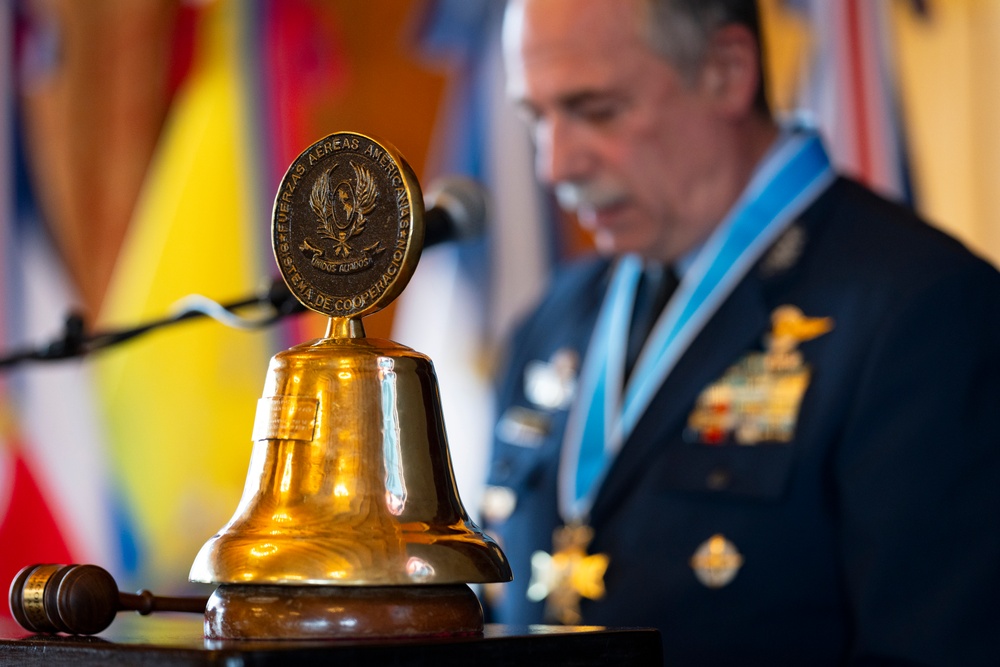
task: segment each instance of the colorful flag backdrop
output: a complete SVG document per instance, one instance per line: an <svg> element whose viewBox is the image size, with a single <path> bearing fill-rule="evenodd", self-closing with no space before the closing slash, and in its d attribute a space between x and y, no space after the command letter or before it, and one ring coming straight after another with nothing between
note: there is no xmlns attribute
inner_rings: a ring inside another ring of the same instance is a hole
<svg viewBox="0 0 1000 667"><path fill-rule="evenodd" d="M227 521L239 500L249 459L249 434L272 345L269 334L227 329L209 320L178 325L106 352L95 360L114 473L121 485L122 529L135 549L129 562L140 580L164 589L178 585L200 546ZM225 1L205 4L196 29L192 65L174 100L116 266L99 320L108 329L153 319L169 313L180 296L202 294L223 302L239 299L258 289L269 271L265 261L270 219L260 201L259 172L263 169L259 139L263 128L253 126L251 75L242 56L249 47L254 3Z"/></svg>
<svg viewBox="0 0 1000 667"><path fill-rule="evenodd" d="M779 111L804 114L816 122L829 138L836 163L890 197L909 201L927 219L958 237L977 252L1000 265L1000 200L993 194L1000 169L1000 135L995 120L1000 109L1000 94L994 83L1000 72L1000 2L975 0L849 0L828 3L822 0L760 0L767 34L771 97Z"/></svg>
<svg viewBox="0 0 1000 667"><path fill-rule="evenodd" d="M474 516L478 512L493 421L492 386L495 363L507 333L540 294L556 256L555 228L546 224L548 204L533 175L532 150L528 134L505 97L500 44L500 32L503 4L486 0L441 0L420 6L416 47L426 59L451 68L450 82L434 136L425 188L434 186L435 179L459 174L477 179L491 194L486 234L480 239L428 249L399 305L394 322L394 338L430 356L435 363L458 486L464 504Z"/></svg>
<svg viewBox="0 0 1000 667"><path fill-rule="evenodd" d="M50 364L31 371L11 366L0 367L0 583L5 589L18 569L30 563L87 560L108 563L113 569L118 565L110 518L111 497L103 460L103 433L93 410L90 369L79 363ZM23 78L42 75L54 58L45 36L20 27L10 2L0 8L0 235L0 350L23 349L40 336L52 337L62 329L62 317L80 302L41 218L23 160L22 135L15 104L18 74ZM15 72L18 50L25 54L24 62L36 69ZM1 605L0 616L8 613L7 604Z"/></svg>
<svg viewBox="0 0 1000 667"><path fill-rule="evenodd" d="M0 374L0 581L9 581L22 566L21 557L33 560L64 560L70 557L69 547L48 500L40 487L34 467L29 464L30 454L26 449L12 402L11 379ZM12 245L15 233L14 222L17 210L15 181L14 68L14 18L11 6L5 4L0 10L0 94L0 307L0 349L9 348L13 337L9 324L19 315L10 305L14 299L15 262L17 255ZM0 615L9 615L6 605L1 605Z"/></svg>
<svg viewBox="0 0 1000 667"><path fill-rule="evenodd" d="M908 165L903 139L903 128L893 56L894 46L889 3L852 0L837 2L810 0L806 9L815 36L811 70L803 81L797 112L814 120L827 140L835 164L841 171L852 175L887 197L901 201L912 201L908 178Z"/></svg>

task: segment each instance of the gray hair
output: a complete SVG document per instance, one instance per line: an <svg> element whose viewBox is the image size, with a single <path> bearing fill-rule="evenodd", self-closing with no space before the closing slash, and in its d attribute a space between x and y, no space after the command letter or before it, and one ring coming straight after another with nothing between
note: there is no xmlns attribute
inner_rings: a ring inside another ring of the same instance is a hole
<svg viewBox="0 0 1000 667"><path fill-rule="evenodd" d="M705 57L710 37L715 30L727 24L738 24L747 27L755 37L761 50L761 34L756 0L645 0L644 4L648 14L643 17L650 45L654 50L673 63L688 80L693 81ZM762 84L756 104L760 110L768 112Z"/></svg>

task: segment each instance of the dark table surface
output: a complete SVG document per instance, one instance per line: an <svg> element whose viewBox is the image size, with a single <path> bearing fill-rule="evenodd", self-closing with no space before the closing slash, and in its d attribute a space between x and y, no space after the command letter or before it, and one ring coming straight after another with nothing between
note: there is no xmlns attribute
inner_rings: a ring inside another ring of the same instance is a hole
<svg viewBox="0 0 1000 667"><path fill-rule="evenodd" d="M72 665L76 667L130 665L223 665L227 667L294 664L298 666L335 664L339 667L382 665L401 666L418 665L468 666L493 665L662 665L660 638L656 630L635 628L487 625L482 636L470 637L384 640L274 641L208 640L203 637L202 620L197 615L159 614L143 617L123 611L107 630L94 637L30 634L8 618L0 616L0 665Z"/></svg>

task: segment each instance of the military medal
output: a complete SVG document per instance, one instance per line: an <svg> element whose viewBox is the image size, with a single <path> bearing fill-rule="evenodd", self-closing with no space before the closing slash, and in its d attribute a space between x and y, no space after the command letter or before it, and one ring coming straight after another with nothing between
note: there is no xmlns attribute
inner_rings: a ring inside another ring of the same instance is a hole
<svg viewBox="0 0 1000 667"><path fill-rule="evenodd" d="M690 564L693 569L698 580L709 588L720 588L731 582L743 564L743 557L732 543L720 534L716 534L700 545L690 560Z"/></svg>
<svg viewBox="0 0 1000 667"><path fill-rule="evenodd" d="M581 622L579 605L581 598L596 600L602 598L605 591L603 578L610 559L604 554L587 555L587 548L593 538L593 529L583 524L573 524L557 528L553 536L554 554L536 551L531 557L532 575L527 594L532 601L546 601L546 616L552 620L571 625Z"/></svg>
<svg viewBox="0 0 1000 667"><path fill-rule="evenodd" d="M688 433L690 438L701 444L717 445L732 441L739 445L753 445L763 442L787 443L793 439L801 401L810 381L812 371L797 348L798 344L829 332L834 327L831 318L807 318L798 307L784 305L772 312L772 330L765 338L765 352L751 352L729 368L722 378L707 387L700 395L688 420Z"/></svg>
<svg viewBox="0 0 1000 667"><path fill-rule="evenodd" d="M556 351L548 362L538 361L529 362L525 370L525 396L537 407L551 411L569 408L575 394L577 372L579 365L578 353L567 347Z"/></svg>
<svg viewBox="0 0 1000 667"><path fill-rule="evenodd" d="M490 485L485 488L481 504L483 517L491 524L497 524L506 521L513 512L517 504L517 496L513 489L507 487Z"/></svg>
<svg viewBox="0 0 1000 667"><path fill-rule="evenodd" d="M549 433L550 418L547 413L519 406L510 406L499 419L495 431L495 436L499 439L521 447L532 448L538 447Z"/></svg>

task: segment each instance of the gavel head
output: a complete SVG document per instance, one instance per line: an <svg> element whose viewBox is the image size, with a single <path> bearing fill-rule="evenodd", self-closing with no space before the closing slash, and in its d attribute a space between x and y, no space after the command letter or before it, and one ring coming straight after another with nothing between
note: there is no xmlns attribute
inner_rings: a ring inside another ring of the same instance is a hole
<svg viewBox="0 0 1000 667"><path fill-rule="evenodd" d="M20 571L12 582L9 594L10 609L15 620L26 630L37 633L95 634L107 628L114 619L119 607L119 594L117 584L110 573L97 565L72 565L42 564L27 566Z"/></svg>

